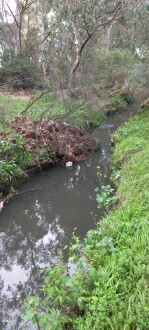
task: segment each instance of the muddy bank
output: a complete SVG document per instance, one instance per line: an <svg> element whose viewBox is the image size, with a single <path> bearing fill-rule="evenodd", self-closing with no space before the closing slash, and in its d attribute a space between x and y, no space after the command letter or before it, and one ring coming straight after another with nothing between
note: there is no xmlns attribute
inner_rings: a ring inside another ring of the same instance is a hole
<svg viewBox="0 0 149 330"><path fill-rule="evenodd" d="M66 123L67 122L56 121L48 119L43 119L39 121L33 122L27 117L19 116L13 120L12 125L13 128L17 133L21 134L25 142L27 150L31 152L35 157L35 164L44 163L49 162L48 156L50 151L54 156L54 162L61 164L64 164L69 161L76 162L83 160L92 152L98 148L99 144L96 139L93 138L88 134L84 131L82 132L77 126L73 126Z"/></svg>

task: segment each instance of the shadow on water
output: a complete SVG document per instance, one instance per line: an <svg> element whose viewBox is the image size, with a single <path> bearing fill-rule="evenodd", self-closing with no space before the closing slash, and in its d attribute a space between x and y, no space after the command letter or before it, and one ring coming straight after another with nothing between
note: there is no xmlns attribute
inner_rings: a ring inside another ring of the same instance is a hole
<svg viewBox="0 0 149 330"><path fill-rule="evenodd" d="M130 117L135 109L135 108L130 111L108 118L102 126L93 133L101 142L100 150L92 155L85 161L80 163L74 164L72 168L67 168L64 166L56 166L33 177L21 186L20 192L36 188L36 190L21 194L13 198L5 208L0 216L0 329L24 329L20 314L24 307L23 302L28 293L35 294L41 280L40 270L56 260L61 249L70 242L72 233L75 227L77 234L83 239L87 231L95 226L96 214L98 221L102 216L97 207L94 190L99 184L97 176L97 166L100 165L102 174L107 176L105 183L109 183L111 150L110 143L110 134ZM67 254L63 257L67 262ZM32 329L30 325L28 329Z"/></svg>

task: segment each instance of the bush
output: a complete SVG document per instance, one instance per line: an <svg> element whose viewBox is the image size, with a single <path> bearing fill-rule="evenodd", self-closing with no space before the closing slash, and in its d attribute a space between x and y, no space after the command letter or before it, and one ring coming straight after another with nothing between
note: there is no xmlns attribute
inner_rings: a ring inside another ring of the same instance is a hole
<svg viewBox="0 0 149 330"><path fill-rule="evenodd" d="M117 93L112 97L110 104L111 102L111 104L114 108L116 110L123 108L126 108L127 104L127 103L124 98L124 97Z"/></svg>
<svg viewBox="0 0 149 330"><path fill-rule="evenodd" d="M10 50L6 50L3 54L1 58L0 77L0 82L5 83L10 83L11 85L14 89L25 88L32 88L36 85L37 77L37 68L35 71L35 66L32 60L26 57L23 53L19 53L16 55Z"/></svg>
<svg viewBox="0 0 149 330"><path fill-rule="evenodd" d="M132 80L136 82L139 86L141 84L142 87L149 89L149 78L148 80L149 74L149 54L144 61L140 62L135 64L132 76Z"/></svg>
<svg viewBox="0 0 149 330"><path fill-rule="evenodd" d="M13 188L17 186L20 181L21 180L26 176L24 171L13 161L7 162L9 161L4 160L0 160L0 189L1 193L7 193L12 190L13 190Z"/></svg>
<svg viewBox="0 0 149 330"><path fill-rule="evenodd" d="M104 50L100 51L97 50L93 57L95 71L94 72L94 78L96 78L96 82L98 83L102 83L103 85L107 87L111 87L116 84L120 85L120 86L124 84L126 79L128 79L131 71L132 71L134 63L135 63L135 58L133 54L129 51L127 50L113 49L115 50L108 51Z"/></svg>
<svg viewBox="0 0 149 330"><path fill-rule="evenodd" d="M26 172L25 170L27 166L31 165L33 161L33 157L30 152L28 152L25 148L25 144L22 138L17 134L11 134L11 135L4 137L2 137L0 145L0 191L3 193L8 192L17 186L22 179L26 177Z"/></svg>
<svg viewBox="0 0 149 330"><path fill-rule="evenodd" d="M149 97L149 78L148 80L149 74L149 54L144 61L135 64L133 72L131 78L132 82L134 86L135 94L138 101L142 102Z"/></svg>

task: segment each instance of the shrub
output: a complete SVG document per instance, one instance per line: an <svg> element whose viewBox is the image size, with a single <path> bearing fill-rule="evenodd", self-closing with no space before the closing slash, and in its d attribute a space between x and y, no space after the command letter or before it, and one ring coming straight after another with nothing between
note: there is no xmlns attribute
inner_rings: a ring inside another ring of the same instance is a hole
<svg viewBox="0 0 149 330"><path fill-rule="evenodd" d="M101 83L107 87L111 87L115 85L115 84L120 85L120 86L124 84L126 79L128 79L133 68L133 66L135 62L135 58L133 54L128 50L127 50L113 49L115 50L108 51L104 50L100 51L96 51L93 58L95 71L94 72L94 78L96 78L96 83Z"/></svg>
<svg viewBox="0 0 149 330"><path fill-rule="evenodd" d="M141 83L141 86L147 89L149 89L149 78L148 80L149 74L149 60L145 59L147 60L143 62L140 62L136 64L135 65L132 76L132 80L134 80L139 86Z"/></svg>
<svg viewBox="0 0 149 330"><path fill-rule="evenodd" d="M16 55L10 50L6 50L3 54L1 58L0 77L0 81L4 83L10 83L10 84L14 89L25 88L32 88L35 86L37 78L37 68L35 71L35 66L32 60L31 59L26 57L23 53L19 53Z"/></svg>
<svg viewBox="0 0 149 330"><path fill-rule="evenodd" d="M1 139L0 148L0 188L1 192L6 193L4 192L9 191L16 187L20 181L24 178L25 178L26 174L25 170L27 166L31 165L33 161L33 157L30 152L28 152L25 148L25 144L22 138L17 134L12 134Z"/></svg>
<svg viewBox="0 0 149 330"><path fill-rule="evenodd" d="M26 176L24 170L19 167L14 161L11 161L9 162L5 160L1 160L0 163L0 191L3 193L9 192L9 191L13 190L13 188L17 186L20 181L21 180Z"/></svg>

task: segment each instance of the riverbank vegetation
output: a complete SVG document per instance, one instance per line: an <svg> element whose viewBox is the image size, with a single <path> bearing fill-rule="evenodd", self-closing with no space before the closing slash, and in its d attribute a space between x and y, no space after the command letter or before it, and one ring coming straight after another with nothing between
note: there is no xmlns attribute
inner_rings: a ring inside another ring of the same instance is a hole
<svg viewBox="0 0 149 330"><path fill-rule="evenodd" d="M34 159L33 155L25 148L25 143L24 141L19 134L10 134L4 133L6 134L1 135L0 154L0 187L1 197L3 196L1 195L6 195L10 192L13 193L15 188L16 188L21 181L26 177L26 168L33 163L33 159Z"/></svg>
<svg viewBox="0 0 149 330"><path fill-rule="evenodd" d="M76 264L71 278L68 269L61 262L50 269L46 270L45 282L41 290L41 296L34 296L29 298L28 309L26 318L38 324L38 329L85 329L137 329L144 330L149 328L148 313L148 282L149 228L148 224L149 210L149 163L148 159L149 147L149 109L132 119L114 134L114 140L116 143L113 156L113 173L121 176L120 180L117 184L117 191L116 193L117 203L107 217L99 221L95 230L90 230L87 234L83 245L74 234L72 240L69 263Z"/></svg>

